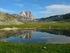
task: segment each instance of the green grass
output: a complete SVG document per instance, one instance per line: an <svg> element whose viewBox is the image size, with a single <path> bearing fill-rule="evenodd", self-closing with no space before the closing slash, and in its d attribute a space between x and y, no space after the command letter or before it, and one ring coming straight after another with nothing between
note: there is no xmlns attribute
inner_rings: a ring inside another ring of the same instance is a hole
<svg viewBox="0 0 70 53"><path fill-rule="evenodd" d="M56 23L52 22L28 22L30 23L26 23L19 25L0 25L0 28L11 27L24 28L22 29L27 28L40 29L47 29L45 30L49 29L53 29L64 30L70 30L70 22L54 22Z"/></svg>
<svg viewBox="0 0 70 53"><path fill-rule="evenodd" d="M0 53L70 53L70 44L38 44L24 43L8 43L0 42ZM69 30L70 32L70 22L54 22L56 23L52 22L44 22L46 23L42 22L38 23L40 22L33 22L31 23L26 23L19 25L0 25L0 28L4 28L8 27L13 28L11 27L23 28L21 29L27 28L40 29L46 30L50 29L63 30Z"/></svg>
<svg viewBox="0 0 70 53"><path fill-rule="evenodd" d="M0 42L0 53L70 53L70 44L38 44L24 43L6 43Z"/></svg>

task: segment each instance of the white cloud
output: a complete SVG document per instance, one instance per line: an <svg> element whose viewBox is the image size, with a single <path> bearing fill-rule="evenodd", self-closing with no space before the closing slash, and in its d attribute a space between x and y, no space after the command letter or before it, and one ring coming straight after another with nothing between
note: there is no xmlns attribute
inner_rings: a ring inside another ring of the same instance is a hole
<svg viewBox="0 0 70 53"><path fill-rule="evenodd" d="M70 5L61 5L57 4L56 6L56 4L54 5L46 6L45 8L46 10L42 12L47 16L58 15L68 13L70 13Z"/></svg>
<svg viewBox="0 0 70 53"><path fill-rule="evenodd" d="M2 8L0 8L0 11L3 12L12 13L16 13L14 11Z"/></svg>

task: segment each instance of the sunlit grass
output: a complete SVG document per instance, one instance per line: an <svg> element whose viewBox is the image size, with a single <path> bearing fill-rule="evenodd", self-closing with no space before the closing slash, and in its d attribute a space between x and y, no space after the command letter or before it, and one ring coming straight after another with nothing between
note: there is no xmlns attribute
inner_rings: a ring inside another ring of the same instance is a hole
<svg viewBox="0 0 70 53"><path fill-rule="evenodd" d="M70 22L28 22L23 24L17 25L0 25L0 28L4 28L8 27L12 28L13 27L22 28L24 28L22 29L27 28L40 29L47 29L45 30L49 29L53 29L64 30L70 30Z"/></svg>
<svg viewBox="0 0 70 53"><path fill-rule="evenodd" d="M1 42L3 43L0 42L0 53L70 53L70 44L36 44L32 43L34 44L30 43L5 43Z"/></svg>

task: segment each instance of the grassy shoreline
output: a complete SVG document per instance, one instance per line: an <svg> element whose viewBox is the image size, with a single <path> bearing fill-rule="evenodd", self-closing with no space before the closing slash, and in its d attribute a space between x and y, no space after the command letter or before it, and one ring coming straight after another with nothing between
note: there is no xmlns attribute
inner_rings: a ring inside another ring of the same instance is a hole
<svg viewBox="0 0 70 53"><path fill-rule="evenodd" d="M25 29L26 28L41 29L47 29L45 30L51 29L64 30L70 30L70 22L45 22L47 23L41 22L28 22L30 23L26 23L18 25L0 25L0 29L5 28L9 28L7 27L12 28L13 27Z"/></svg>
<svg viewBox="0 0 70 53"><path fill-rule="evenodd" d="M70 44L43 44L45 43L40 44L34 43L36 44L26 43L18 43L4 42L0 42L0 53L70 53ZM43 23L39 23L35 22L37 23L27 23L19 25L0 25L0 29L5 28L13 28L14 27L24 29L31 29L29 28L36 29L40 29L45 30L45 31L50 29L59 30L65 30L70 31L70 22L58 22L54 23L54 22Z"/></svg>
<svg viewBox="0 0 70 53"><path fill-rule="evenodd" d="M10 43L4 42L0 42L0 53L70 53L70 44L40 44L34 43L36 44L26 43L17 43L19 44L15 43Z"/></svg>

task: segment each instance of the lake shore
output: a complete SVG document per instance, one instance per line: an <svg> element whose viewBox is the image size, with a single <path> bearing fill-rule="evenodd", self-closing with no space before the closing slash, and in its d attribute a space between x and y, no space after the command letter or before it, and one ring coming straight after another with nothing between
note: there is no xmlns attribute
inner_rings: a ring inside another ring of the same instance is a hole
<svg viewBox="0 0 70 53"><path fill-rule="evenodd" d="M0 25L0 29L7 28L14 28L15 30L15 28L28 29L46 29L46 30L50 29L63 30L70 30L70 22L54 22L56 23L52 22L45 22L47 23L41 22L30 22L28 23L16 25Z"/></svg>
<svg viewBox="0 0 70 53"><path fill-rule="evenodd" d="M34 43L35 44L29 43L19 43L5 42L0 42L0 53L70 53L70 44L50 44L52 43L48 44L44 43L40 44ZM61 22L52 23L54 22L51 22L47 23L27 23L19 25L0 25L0 30L8 30L6 31L13 30L26 29L30 29L31 30L32 29L37 30L41 30L45 31L50 30L57 30L61 31L68 30L66 31L70 32L70 23L69 22L65 22L59 23ZM6 35L4 34L3 34L4 36ZM10 31L10 33L11 33L11 32Z"/></svg>

